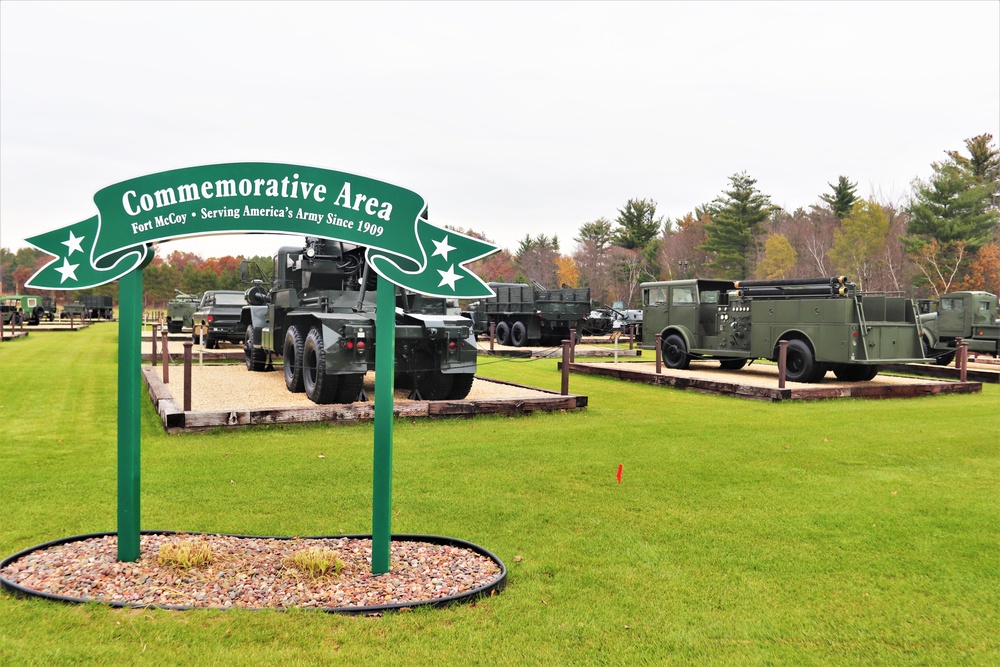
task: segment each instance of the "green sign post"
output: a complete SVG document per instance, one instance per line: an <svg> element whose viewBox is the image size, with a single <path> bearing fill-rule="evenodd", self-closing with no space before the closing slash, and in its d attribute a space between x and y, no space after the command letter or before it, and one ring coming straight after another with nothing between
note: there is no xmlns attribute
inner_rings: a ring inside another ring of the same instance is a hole
<svg viewBox="0 0 1000 667"><path fill-rule="evenodd" d="M333 239L367 247L366 260L381 277L376 298L376 369L373 495L373 574L388 572L391 535L391 498L395 285L425 295L458 298L480 298L493 295L489 287L465 265L498 250L493 245L428 224L424 199L410 190L357 175L306 166L254 162L198 166L139 177L106 187L94 195L98 216L25 240L55 257L26 282L27 288L79 290L119 280L118 512L118 560L138 560L140 536L140 399L142 268L151 258L151 243L210 234L246 232L296 234Z"/></svg>

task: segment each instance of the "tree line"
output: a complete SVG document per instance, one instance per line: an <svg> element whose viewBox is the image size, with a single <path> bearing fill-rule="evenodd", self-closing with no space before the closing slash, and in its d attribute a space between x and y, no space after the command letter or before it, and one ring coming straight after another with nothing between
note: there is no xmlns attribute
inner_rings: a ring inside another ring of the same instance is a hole
<svg viewBox="0 0 1000 667"><path fill-rule="evenodd" d="M911 293L916 296L934 296L961 288L1000 293L1000 152L989 133L966 139L964 150L945 150L945 159L931 164L932 174L927 180L915 179L907 202L895 202L857 195L857 183L842 175L806 209L783 210L757 187L757 181L745 172L730 176L728 185L716 198L673 220L657 214L657 202L644 198L629 199L612 220L603 216L579 226L573 251L563 254L558 236L526 235L513 252L506 248L469 266L487 282L535 282L547 287L590 287L593 302L606 305L618 300L638 307L638 286L642 281L686 278L777 279L846 275L866 290ZM161 257L158 251L144 273L145 307L163 307L178 290L192 295L209 289L241 289L238 257L207 258L177 251ZM48 260L43 252L25 247L15 253L0 247L0 286L4 294L32 292L23 288L24 281ZM86 292L117 297L116 282ZM474 229L452 229L490 242L486 235ZM55 293L59 304L74 300L78 293ZM253 257L263 267L270 267L270 258Z"/></svg>
<svg viewBox="0 0 1000 667"><path fill-rule="evenodd" d="M693 278L753 279L786 279L846 275L866 290L932 296L960 289L1000 292L1000 155L991 135L984 134L965 140L965 151L945 151L946 159L931 164L933 174L926 180L914 179L908 201L902 203L858 196L856 183L842 175L809 207L789 211L776 206L748 173L736 173L719 197L674 220L657 215L657 203L649 199L629 199L613 221L604 216L580 226L574 252L562 256L557 237L524 237L515 253L503 251L481 261L474 269L486 280L524 282L531 279L548 286L588 286L596 303L624 302L637 307L638 286L641 281Z"/></svg>

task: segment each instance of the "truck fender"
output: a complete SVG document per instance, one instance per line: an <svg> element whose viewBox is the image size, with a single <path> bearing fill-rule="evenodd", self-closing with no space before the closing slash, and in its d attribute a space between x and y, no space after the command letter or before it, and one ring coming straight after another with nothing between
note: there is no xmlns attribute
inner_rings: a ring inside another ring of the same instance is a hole
<svg viewBox="0 0 1000 667"><path fill-rule="evenodd" d="M245 306L241 312L240 323L243 329L252 324L255 330L260 331L267 323L267 306Z"/></svg>
<svg viewBox="0 0 1000 667"><path fill-rule="evenodd" d="M771 361L777 361L779 357L780 345L781 340L789 341L796 339L804 341L809 347L815 359L816 353L816 346L810 337L800 330L788 330L776 337L773 345Z"/></svg>
<svg viewBox="0 0 1000 667"><path fill-rule="evenodd" d="M694 347L693 343L694 337L690 330L683 326L675 326L667 326L661 333L661 343L670 335L675 334L682 337L686 346L689 351Z"/></svg>

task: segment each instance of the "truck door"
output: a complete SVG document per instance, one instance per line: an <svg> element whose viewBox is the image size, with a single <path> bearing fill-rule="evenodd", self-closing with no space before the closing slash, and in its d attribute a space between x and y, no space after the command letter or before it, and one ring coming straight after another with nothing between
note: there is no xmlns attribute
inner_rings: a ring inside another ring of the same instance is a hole
<svg viewBox="0 0 1000 667"><path fill-rule="evenodd" d="M963 299L958 297L942 297L938 304L938 320L939 334L947 337L961 336L967 329L971 328L971 322L966 322L965 303Z"/></svg>
<svg viewBox="0 0 1000 667"><path fill-rule="evenodd" d="M692 341L692 346L699 346L701 341L697 340L698 328L698 318L697 285L679 285L671 287L670 325L686 327L697 339Z"/></svg>

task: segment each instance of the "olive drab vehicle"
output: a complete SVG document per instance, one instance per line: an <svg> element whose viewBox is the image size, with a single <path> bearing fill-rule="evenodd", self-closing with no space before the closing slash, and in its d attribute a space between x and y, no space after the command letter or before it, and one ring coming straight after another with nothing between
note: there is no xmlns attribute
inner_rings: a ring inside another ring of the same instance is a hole
<svg viewBox="0 0 1000 667"><path fill-rule="evenodd" d="M34 326L38 325L43 321L54 322L56 310L54 300L49 296L24 295L0 296L0 301L3 305L3 324L10 324L11 320L16 325L23 323Z"/></svg>
<svg viewBox="0 0 1000 667"><path fill-rule="evenodd" d="M169 333L179 333L184 329L192 329L194 324L193 315L197 309L201 299L201 295L193 295L187 294L175 289L175 296L172 300L168 302L167 309L166 321Z"/></svg>
<svg viewBox="0 0 1000 667"><path fill-rule="evenodd" d="M281 247L275 256L272 276L265 279L256 263L242 262L241 277L254 285L246 291L246 303L241 315L247 368L253 372L269 369L269 357L282 356L286 386L291 392L305 392L311 401L322 404L355 402L362 395L364 375L375 368L377 274L364 261L365 248L337 241L308 238L304 247ZM426 400L463 399L469 394L476 370L477 350L471 319L448 313L446 300L408 293L396 287L395 358L396 386L412 389L412 396Z"/></svg>
<svg viewBox="0 0 1000 667"><path fill-rule="evenodd" d="M957 339L961 338L968 346L968 351L1000 357L1000 323L998 319L998 296L982 291L963 291L944 294L935 301L926 300L919 316L923 329L924 354L941 365L948 365L955 357Z"/></svg>
<svg viewBox="0 0 1000 667"><path fill-rule="evenodd" d="M843 277L790 280L737 281L698 279L643 283L643 348L656 349L656 334L660 334L662 354L667 367L684 370L692 359L716 359L724 369L737 370L753 359L777 360L782 339L787 342L786 379L795 382L820 382L829 369L842 381L867 381L878 375L879 365L927 361L923 353L920 326L913 302L905 297L880 293L863 293Z"/></svg>
<svg viewBox="0 0 1000 667"><path fill-rule="evenodd" d="M580 339L586 319L591 312L590 288L576 288L546 289L535 281L530 284L489 282L489 286L494 290L496 296L472 303L467 314L474 322L476 333L488 333L490 323L494 325L496 340L500 345L511 345L517 347L528 345L557 345L569 336L571 329L576 331L576 338Z"/></svg>

